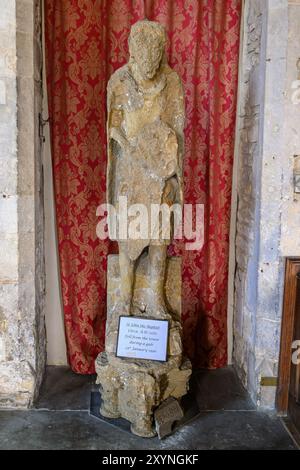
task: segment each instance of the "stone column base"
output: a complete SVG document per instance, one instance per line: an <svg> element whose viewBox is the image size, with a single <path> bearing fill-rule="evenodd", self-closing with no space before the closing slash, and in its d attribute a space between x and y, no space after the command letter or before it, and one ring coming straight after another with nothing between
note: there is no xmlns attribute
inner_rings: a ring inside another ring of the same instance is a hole
<svg viewBox="0 0 300 470"><path fill-rule="evenodd" d="M99 383L101 388L102 402L100 412L104 417L111 418L124 418L131 422L131 432L142 437L153 437L156 433L153 426L153 412L163 401L170 397L179 399L188 392L188 384L191 373L191 365L189 360L185 359L179 368L176 360L171 358L165 363L160 363L152 361L148 361L117 358L104 352L99 354L96 360L97 383Z"/></svg>
<svg viewBox="0 0 300 470"><path fill-rule="evenodd" d="M115 356L118 331L119 317L122 313L122 306L120 300L120 277L118 255L110 255L108 259L107 290L106 352L101 353L97 358L95 364L97 375L97 383L101 385L102 403L100 413L107 418L124 418L131 422L131 429L133 433L143 437L151 437L156 434L153 428L153 412L163 401L170 397L179 399L187 393L189 379L192 371L190 361L182 357L181 298L181 259L177 257L168 258L166 271L165 298L173 319L170 323L168 347L168 360L164 363L154 361L119 358ZM144 299L151 294L147 269L147 255L142 255L138 263L136 270L133 300L136 309L132 315L148 318L147 309L138 308L144 304Z"/></svg>

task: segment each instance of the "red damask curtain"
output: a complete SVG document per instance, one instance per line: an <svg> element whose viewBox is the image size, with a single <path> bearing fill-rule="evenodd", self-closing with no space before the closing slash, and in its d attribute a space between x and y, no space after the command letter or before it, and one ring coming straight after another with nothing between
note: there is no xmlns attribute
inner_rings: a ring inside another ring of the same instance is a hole
<svg viewBox="0 0 300 470"><path fill-rule="evenodd" d="M100 241L96 235L96 207L105 201L106 143L105 127L106 115L106 85L110 75L128 60L127 38L131 24L144 17L164 23L169 36L168 59L183 80L186 99L185 157L184 170L186 203L203 203L205 207L205 242L202 251L186 251L179 241L170 248L170 253L183 256L183 316L185 349L196 367L217 368L227 364L227 291L230 211L236 102L241 0L45 0L45 35L47 80L56 209L62 289L68 357L70 365L76 373L94 373L94 359L104 347L106 306L106 269L107 255L115 248L112 243Z"/></svg>

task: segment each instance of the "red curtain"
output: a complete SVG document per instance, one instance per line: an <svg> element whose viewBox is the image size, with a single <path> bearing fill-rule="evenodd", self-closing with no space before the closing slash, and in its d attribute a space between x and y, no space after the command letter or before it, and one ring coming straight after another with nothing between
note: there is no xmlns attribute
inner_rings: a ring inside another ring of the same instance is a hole
<svg viewBox="0 0 300 470"><path fill-rule="evenodd" d="M202 251L185 251L182 243L177 243L170 247L170 253L183 256L183 316L185 349L196 367L217 368L227 364L227 293L230 209L235 120L241 0L92 0L45 0L46 66L59 250L68 357L72 369L79 373L94 373L94 358L104 348L106 304L106 257L114 248L110 242L100 241L96 236L96 207L105 201L106 143L105 127L106 115L106 84L111 74L128 60L127 38L131 24L144 17L165 24L169 36L168 59L183 80L186 99L185 159L184 163L185 203L203 203L205 207L205 243Z"/></svg>

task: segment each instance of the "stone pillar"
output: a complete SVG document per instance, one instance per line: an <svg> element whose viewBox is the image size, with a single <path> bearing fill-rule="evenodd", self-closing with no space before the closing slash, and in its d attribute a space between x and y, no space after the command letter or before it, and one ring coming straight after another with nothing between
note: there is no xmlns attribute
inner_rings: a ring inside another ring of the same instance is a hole
<svg viewBox="0 0 300 470"><path fill-rule="evenodd" d="M284 261L280 251L282 206L282 183L286 157L284 149L284 101L288 29L288 2L284 0L246 0L243 29L242 71L240 69L240 104L238 110L238 145L236 237L235 247L236 263L235 267L234 336L234 362L245 385L257 405L266 408L274 408L275 404L276 385L269 387L261 386L261 378L266 377L276 377L278 366Z"/></svg>
<svg viewBox="0 0 300 470"><path fill-rule="evenodd" d="M39 128L39 116L41 109L41 65L40 4L39 0L0 0L0 153L1 157L0 174L0 407L25 407L31 404L40 385L45 363L45 335L43 310L44 298L43 213L42 188L41 143Z"/></svg>
<svg viewBox="0 0 300 470"><path fill-rule="evenodd" d="M299 62L297 68L297 63L300 56L300 0L289 0L289 30L288 41L287 64L287 72L285 102L285 151L286 159L285 170L283 173L283 193L282 224L281 247L282 254L287 257L300 256L300 193L294 192L294 173L297 163L299 166L300 156L300 83Z"/></svg>

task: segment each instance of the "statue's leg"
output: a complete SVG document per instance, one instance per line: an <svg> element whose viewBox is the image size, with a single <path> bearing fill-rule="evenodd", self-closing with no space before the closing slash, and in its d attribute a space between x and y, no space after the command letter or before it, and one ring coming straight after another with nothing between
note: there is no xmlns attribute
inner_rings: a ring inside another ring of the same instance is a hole
<svg viewBox="0 0 300 470"><path fill-rule="evenodd" d="M167 250L167 245L150 245L149 248L150 278L151 296L149 300L149 306L148 306L154 315L157 315L161 318L171 319L169 314L165 302L165 296L164 289L166 268Z"/></svg>
<svg viewBox="0 0 300 470"><path fill-rule="evenodd" d="M126 251L123 247L119 245L119 260L121 283L121 297L122 297L121 301L124 315L130 315L131 311L132 300L133 290L134 274L134 270L135 262L130 259Z"/></svg>

